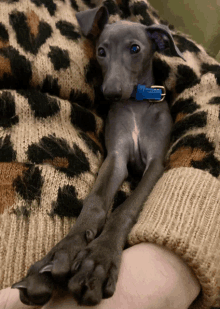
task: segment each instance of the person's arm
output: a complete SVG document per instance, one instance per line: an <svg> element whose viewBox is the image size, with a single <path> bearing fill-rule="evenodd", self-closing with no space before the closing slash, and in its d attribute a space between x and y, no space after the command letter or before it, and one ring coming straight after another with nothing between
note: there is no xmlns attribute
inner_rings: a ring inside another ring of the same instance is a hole
<svg viewBox="0 0 220 309"><path fill-rule="evenodd" d="M129 235L129 245L135 245L141 242L151 242L166 247L182 258L184 262L192 268L201 285L201 292L190 309L209 309L213 307L220 307L220 265L219 261L220 251L220 222L219 218L220 210L220 177L219 116L219 105L215 103L220 95L220 77L219 70L214 66L213 71L202 76L200 81L181 93L171 109L174 120L173 132L171 136L171 145L167 156L168 160L166 171L156 184L148 199L144 204L143 209L136 224Z"/></svg>

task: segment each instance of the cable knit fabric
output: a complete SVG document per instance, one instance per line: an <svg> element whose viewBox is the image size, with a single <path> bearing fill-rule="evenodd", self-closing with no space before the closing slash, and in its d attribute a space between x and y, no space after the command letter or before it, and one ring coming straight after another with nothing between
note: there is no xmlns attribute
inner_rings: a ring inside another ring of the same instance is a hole
<svg viewBox="0 0 220 309"><path fill-rule="evenodd" d="M8 287L25 276L29 267L44 256L53 246L67 234L82 209L82 201L90 191L104 157L104 147L103 142L104 120L100 111L100 105L103 99L100 90L102 81L100 69L96 61L93 42L82 36L75 16L76 12L99 6L102 1L64 0L2 0L0 4L0 230L0 289ZM162 53L155 53L153 64L154 77L157 85L165 85L167 92L167 97L174 123L169 150L166 159L166 170L143 206L139 219L129 234L128 243L134 245L140 242L153 242L166 246L178 254L194 271L202 287L200 294L190 308L202 309L220 306L220 166L220 64L206 53L203 47L197 44L189 37L169 26L175 42L186 60L171 56L168 48ZM124 19L148 25L169 23L160 19L157 13L147 1L131 0L106 0L102 3L107 7L110 14L109 23ZM123 183L114 200L113 209L119 205L132 191L134 184L130 178Z"/></svg>

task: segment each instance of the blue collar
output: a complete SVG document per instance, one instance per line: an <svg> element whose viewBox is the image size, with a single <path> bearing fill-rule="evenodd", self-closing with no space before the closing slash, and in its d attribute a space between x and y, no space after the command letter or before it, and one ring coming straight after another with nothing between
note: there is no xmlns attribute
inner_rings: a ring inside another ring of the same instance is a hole
<svg viewBox="0 0 220 309"><path fill-rule="evenodd" d="M152 102L160 102L164 100L166 95L166 91L164 87L162 86L157 86L155 85L150 88L148 88L143 85L137 84L139 85L135 86L133 91L131 95L131 98L139 101L141 100L145 100L149 99L151 103Z"/></svg>

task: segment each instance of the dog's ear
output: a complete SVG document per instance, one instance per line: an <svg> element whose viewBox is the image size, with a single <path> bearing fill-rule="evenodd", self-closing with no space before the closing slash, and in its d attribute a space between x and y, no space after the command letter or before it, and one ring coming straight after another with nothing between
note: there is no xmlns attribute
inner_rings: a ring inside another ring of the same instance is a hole
<svg viewBox="0 0 220 309"><path fill-rule="evenodd" d="M172 55L175 56L181 57L184 61L186 61L178 48L175 43L172 35L168 27L168 26L163 25L159 25L153 24L155 25L148 26L146 27L147 33L151 39L152 39L156 46L156 49L158 49L162 51L166 48L166 42L168 42Z"/></svg>
<svg viewBox="0 0 220 309"><path fill-rule="evenodd" d="M79 24L81 28L82 32L85 36L89 36L89 35L95 38L95 37L99 36L105 25L108 21L109 15L107 8L104 6L100 6L97 8L91 9L84 11L83 11L76 13L76 17Z"/></svg>

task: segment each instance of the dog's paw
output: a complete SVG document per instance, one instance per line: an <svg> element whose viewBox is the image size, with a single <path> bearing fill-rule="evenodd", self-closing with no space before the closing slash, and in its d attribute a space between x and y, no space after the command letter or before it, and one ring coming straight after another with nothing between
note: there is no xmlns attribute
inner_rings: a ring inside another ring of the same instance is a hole
<svg viewBox="0 0 220 309"><path fill-rule="evenodd" d="M78 232L69 234L63 239L41 260L32 265L28 271L27 276L21 281L12 285L12 288L18 288L20 292L20 299L24 304L29 305L43 305L48 302L52 295L53 291L55 285L59 285L59 287L67 288L68 282L71 277L71 266L78 253L82 251L87 245L90 241L94 239L94 233L89 230L83 232L77 233Z"/></svg>
<svg viewBox="0 0 220 309"><path fill-rule="evenodd" d="M114 293L117 281L119 268L121 257L122 251L117 250L107 241L103 239L100 236L92 242L83 250L78 253L71 267L72 278L69 280L68 287L69 290L78 303L80 305L84 305L93 306L99 303L102 298L107 298L111 297Z"/></svg>

